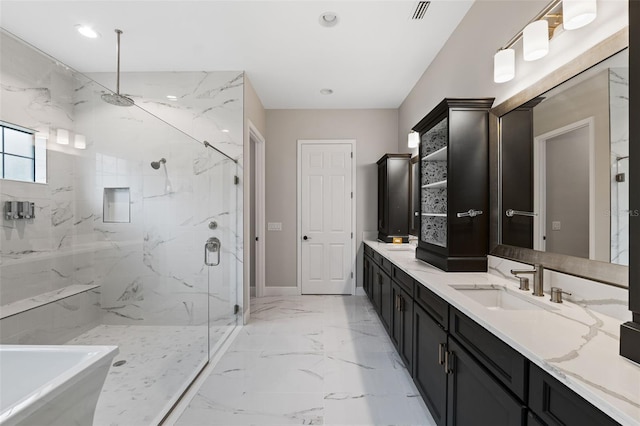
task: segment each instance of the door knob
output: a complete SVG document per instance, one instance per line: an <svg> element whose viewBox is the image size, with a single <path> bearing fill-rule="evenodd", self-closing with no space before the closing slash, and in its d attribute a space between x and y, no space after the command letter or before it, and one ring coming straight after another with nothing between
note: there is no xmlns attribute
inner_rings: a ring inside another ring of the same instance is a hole
<svg viewBox="0 0 640 426"><path fill-rule="evenodd" d="M304 237L303 235L303 240L306 240L304 241L311 239L309 237L305 235Z"/></svg>

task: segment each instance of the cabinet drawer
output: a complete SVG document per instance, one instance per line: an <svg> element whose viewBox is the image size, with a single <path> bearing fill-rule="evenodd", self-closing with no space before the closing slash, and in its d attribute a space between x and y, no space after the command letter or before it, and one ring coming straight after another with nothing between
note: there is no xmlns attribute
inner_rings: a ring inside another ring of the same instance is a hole
<svg viewBox="0 0 640 426"><path fill-rule="evenodd" d="M500 381L517 396L522 400L526 401L527 381L527 368L528 360L508 345L456 309L451 306L450 311L449 332L459 342L474 356Z"/></svg>
<svg viewBox="0 0 640 426"><path fill-rule="evenodd" d="M448 328L448 321L449 307L448 303L434 293L415 280L415 285L414 300L442 326L446 331Z"/></svg>
<svg viewBox="0 0 640 426"><path fill-rule="evenodd" d="M373 257L373 253L374 253L373 249L369 246L365 244L364 247L364 254L369 256L372 257Z"/></svg>
<svg viewBox="0 0 640 426"><path fill-rule="evenodd" d="M590 403L532 363L530 369L529 400L529 408L548 425L565 425L600 426L619 425L615 421L606 415Z"/></svg>
<svg viewBox="0 0 640 426"><path fill-rule="evenodd" d="M411 297L413 297L414 288L413 283L413 279L407 274L396 266L392 264L392 273L391 278Z"/></svg>
<svg viewBox="0 0 640 426"><path fill-rule="evenodd" d="M372 255L374 262L378 264L379 265L381 265L383 257L377 252L373 250Z"/></svg>
<svg viewBox="0 0 640 426"><path fill-rule="evenodd" d="M387 259L383 257L381 257L381 261L380 266L390 277L392 273L392 263Z"/></svg>

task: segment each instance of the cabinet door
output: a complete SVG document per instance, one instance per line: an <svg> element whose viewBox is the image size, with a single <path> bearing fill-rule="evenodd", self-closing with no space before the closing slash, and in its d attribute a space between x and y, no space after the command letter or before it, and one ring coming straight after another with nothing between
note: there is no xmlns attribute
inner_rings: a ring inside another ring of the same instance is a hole
<svg viewBox="0 0 640 426"><path fill-rule="evenodd" d="M363 257L363 288L369 299L371 300L372 296L371 295L371 285L372 281L371 272L371 265L372 261L369 256L365 255Z"/></svg>
<svg viewBox="0 0 640 426"><path fill-rule="evenodd" d="M391 337L394 344L408 371L412 372L413 346L413 301L409 294L394 281L392 281L392 300L393 304L392 309L392 330Z"/></svg>
<svg viewBox="0 0 640 426"><path fill-rule="evenodd" d="M444 368L443 359L447 341L447 334L418 304L413 303L413 377L416 385L435 421L440 426L445 424L446 416L447 378Z"/></svg>
<svg viewBox="0 0 640 426"><path fill-rule="evenodd" d="M560 382L543 371L537 366L531 363L530 372L529 395L529 405L531 410L544 422L549 425L564 425L568 424L584 426L611 426L619 424Z"/></svg>
<svg viewBox="0 0 640 426"><path fill-rule="evenodd" d="M387 162L378 164L378 231L388 235L388 208L387 204L388 200L388 187Z"/></svg>
<svg viewBox="0 0 640 426"><path fill-rule="evenodd" d="M379 267L375 263L371 262L371 274L372 280L371 287L372 303L377 312L380 314L381 310L380 302L381 298L381 288L382 278L381 276L383 273Z"/></svg>
<svg viewBox="0 0 640 426"><path fill-rule="evenodd" d="M391 334L392 320L392 292L391 279L381 268L380 273L380 313L383 323L389 334Z"/></svg>
<svg viewBox="0 0 640 426"><path fill-rule="evenodd" d="M448 372L447 425L455 426L498 425L507 426L524 425L526 421L526 407L513 396L460 346L453 339L449 337L448 348Z"/></svg>

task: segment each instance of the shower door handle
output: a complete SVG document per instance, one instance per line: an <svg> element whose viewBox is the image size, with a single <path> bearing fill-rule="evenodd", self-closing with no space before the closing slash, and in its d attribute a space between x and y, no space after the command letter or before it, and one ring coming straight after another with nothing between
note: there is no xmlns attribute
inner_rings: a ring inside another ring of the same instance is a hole
<svg viewBox="0 0 640 426"><path fill-rule="evenodd" d="M215 237L211 237L206 241L204 248L204 261L205 265L210 266L216 266L220 264L221 243L219 239ZM215 262L209 262L209 254L213 252L216 253L217 257Z"/></svg>

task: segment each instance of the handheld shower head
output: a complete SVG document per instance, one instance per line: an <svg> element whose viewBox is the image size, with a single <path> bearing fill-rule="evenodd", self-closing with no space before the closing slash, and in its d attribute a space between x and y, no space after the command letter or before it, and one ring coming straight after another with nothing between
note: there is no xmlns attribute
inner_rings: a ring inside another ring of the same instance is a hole
<svg viewBox="0 0 640 426"><path fill-rule="evenodd" d="M151 167L156 170L159 169L161 164L166 164L166 159L164 158L162 158L158 161L154 161L150 163Z"/></svg>

